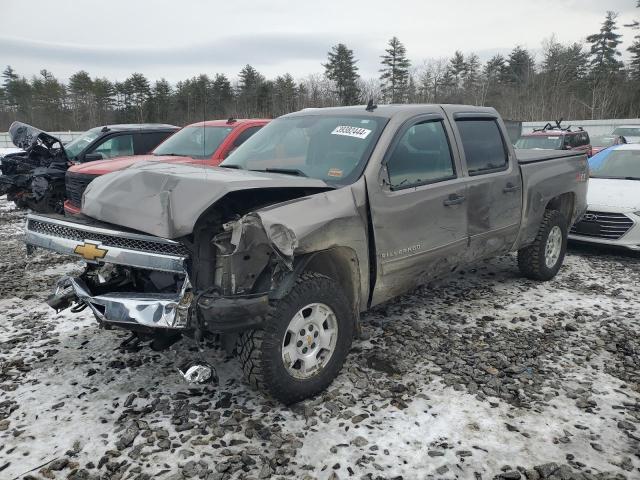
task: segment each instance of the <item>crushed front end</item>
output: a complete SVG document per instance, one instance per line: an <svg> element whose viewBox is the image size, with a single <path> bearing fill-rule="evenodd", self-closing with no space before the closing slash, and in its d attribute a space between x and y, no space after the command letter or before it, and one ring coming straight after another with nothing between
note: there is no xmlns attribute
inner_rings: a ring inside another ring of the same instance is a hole
<svg viewBox="0 0 640 480"><path fill-rule="evenodd" d="M76 278L64 277L59 281L55 292L47 302L58 311L72 306L77 310L88 306L101 323L113 324L134 330L148 328L189 329L189 310L193 295L185 266L189 253L180 243L159 238L67 221L63 217L28 215L26 229L26 242L29 247L39 247L82 258L87 262L84 272Z"/></svg>
<svg viewBox="0 0 640 480"><path fill-rule="evenodd" d="M204 290L197 290L192 284L190 276L193 254L187 246L180 242L134 232L117 230L93 222L71 221L61 216L45 216L32 214L27 216L26 241L28 248L42 248L84 259L86 263L84 271L78 277L65 277L59 280L55 291L46 302L58 312L70 307L74 312L89 307L100 324L120 327L145 334L162 334L182 333L201 337L203 333L228 333L259 325L268 309L268 294L243 293L234 288L233 295L226 295L224 289L215 286Z"/></svg>

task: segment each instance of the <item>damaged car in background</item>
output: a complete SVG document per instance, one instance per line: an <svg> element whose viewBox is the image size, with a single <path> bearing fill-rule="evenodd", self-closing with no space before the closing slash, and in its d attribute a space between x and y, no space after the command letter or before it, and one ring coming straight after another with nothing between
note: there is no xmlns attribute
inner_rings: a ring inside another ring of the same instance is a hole
<svg viewBox="0 0 640 480"><path fill-rule="evenodd" d="M216 336L224 348L239 357L247 382L286 404L300 401L325 389L338 374L346 358L363 311L472 262L517 250L519 268L525 277L545 281L554 277L564 261L568 228L585 211L588 173L586 154L579 152L513 150L500 116L491 108L445 105L369 106L309 109L277 118L249 139L218 167L145 162L95 179L85 191L81 215L72 219L54 215L28 215L25 238L29 248L40 247L86 260L86 268L80 276L62 278L48 302L55 310L89 308L103 327L121 327L134 333L136 341L148 340L153 348L166 348L185 335L199 341ZM207 378L205 365L192 365L186 377Z"/></svg>
<svg viewBox="0 0 640 480"><path fill-rule="evenodd" d="M65 145L58 138L35 127L19 122L13 122L8 131L12 141L19 151L4 155L0 161L0 196L6 194L9 201L13 201L20 208L28 208L41 213L62 213L65 194L65 174L70 165L128 155L137 155L147 153L179 128L174 126L161 124L136 124L104 126L91 129Z"/></svg>

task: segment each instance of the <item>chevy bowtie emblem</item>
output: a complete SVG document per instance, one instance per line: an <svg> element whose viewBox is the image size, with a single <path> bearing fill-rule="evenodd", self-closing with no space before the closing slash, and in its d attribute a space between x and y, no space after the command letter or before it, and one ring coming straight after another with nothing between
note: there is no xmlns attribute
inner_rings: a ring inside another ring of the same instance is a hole
<svg viewBox="0 0 640 480"><path fill-rule="evenodd" d="M93 261L104 258L108 251L107 249L99 248L98 244L85 241L84 243L75 247L74 252L75 253L82 256L85 259L89 261Z"/></svg>

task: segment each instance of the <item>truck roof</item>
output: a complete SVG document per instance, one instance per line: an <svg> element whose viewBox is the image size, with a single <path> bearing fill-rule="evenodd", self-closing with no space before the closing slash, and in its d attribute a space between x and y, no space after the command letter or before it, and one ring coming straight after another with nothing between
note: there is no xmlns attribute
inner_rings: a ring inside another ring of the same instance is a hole
<svg viewBox="0 0 640 480"><path fill-rule="evenodd" d="M258 124L262 125L271 121L270 119L237 119L231 118L227 120L211 120L198 122L190 124L185 127L208 126L220 126L235 127L248 124Z"/></svg>
<svg viewBox="0 0 640 480"><path fill-rule="evenodd" d="M145 123L141 124L119 124L107 125L94 128L101 129L107 128L111 131L146 130L176 130L181 127L168 124L150 123Z"/></svg>
<svg viewBox="0 0 640 480"><path fill-rule="evenodd" d="M405 115L410 112L418 115L422 113L432 113L445 107L458 107L463 108L465 112L474 113L487 113L498 116L497 111L493 108L451 104L385 104L383 105L377 105L373 111L368 111L366 105L361 105L341 107L308 108L283 116L285 117L314 114L345 115L369 115L386 118L391 118L397 115Z"/></svg>
<svg viewBox="0 0 640 480"><path fill-rule="evenodd" d="M566 130L552 129L542 131L535 131L523 134L522 137L533 136L561 136L578 134L583 132L579 130L570 131Z"/></svg>

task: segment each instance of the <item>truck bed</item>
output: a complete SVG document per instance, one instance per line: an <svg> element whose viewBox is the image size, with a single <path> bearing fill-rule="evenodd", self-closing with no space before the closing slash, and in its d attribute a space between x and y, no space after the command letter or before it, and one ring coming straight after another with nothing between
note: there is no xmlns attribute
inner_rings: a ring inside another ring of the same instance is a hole
<svg viewBox="0 0 640 480"><path fill-rule="evenodd" d="M520 164L526 164L540 162L555 159L576 156L584 155L584 152L565 150L554 150L532 149L516 149L515 154L517 159Z"/></svg>

